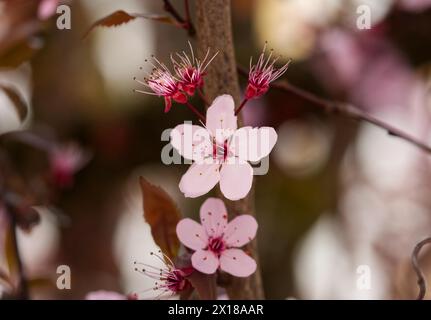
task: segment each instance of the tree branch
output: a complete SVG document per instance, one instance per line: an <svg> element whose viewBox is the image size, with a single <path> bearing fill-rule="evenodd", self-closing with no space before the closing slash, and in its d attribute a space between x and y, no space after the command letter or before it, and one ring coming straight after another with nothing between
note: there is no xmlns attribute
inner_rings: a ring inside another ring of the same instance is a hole
<svg viewBox="0 0 431 320"><path fill-rule="evenodd" d="M170 14L171 14L174 19L188 31L189 36L194 36L196 33L194 26L191 20L190 12L189 8L189 4L188 0L184 0L185 11L186 13L186 18L183 18L175 8L170 2L169 0L163 0L164 6L164 10Z"/></svg>
<svg viewBox="0 0 431 320"><path fill-rule="evenodd" d="M277 89L284 92L291 93L323 109L329 113L335 113L348 118L369 123L374 125L386 131L390 135L401 139L415 146L428 153L431 153L431 147L413 136L380 120L352 105L347 103L332 101L325 99L292 85L288 82L284 80L280 80L271 84L272 88ZM238 73L246 78L248 75L248 71L244 68L238 67Z"/></svg>
<svg viewBox="0 0 431 320"><path fill-rule="evenodd" d="M416 245L413 251L412 256L412 262L413 268L418 278L417 283L419 287L419 292L417 298L417 300L423 300L425 296L426 292L426 282L425 277L419 265L419 254L423 246L424 246L431 243L431 237L430 237L423 240Z"/></svg>
<svg viewBox="0 0 431 320"><path fill-rule="evenodd" d="M197 34L200 54L204 55L208 48L221 52L208 67L205 85L205 93L210 102L220 94L228 94L232 95L235 101L236 105L239 105L240 95L240 90L237 71L231 24L231 15L230 0L201 0L195 1L196 7L196 14ZM255 273L247 278L243 278L231 277L226 281L225 286L228 294L231 299L263 299L263 291L259 263L256 239L245 248L254 258L258 262L258 267ZM247 197L238 201L230 201L222 196L221 192L217 193L224 200L231 218L244 213L255 215L254 208L254 194L253 187ZM238 116L239 127L241 124L241 117Z"/></svg>

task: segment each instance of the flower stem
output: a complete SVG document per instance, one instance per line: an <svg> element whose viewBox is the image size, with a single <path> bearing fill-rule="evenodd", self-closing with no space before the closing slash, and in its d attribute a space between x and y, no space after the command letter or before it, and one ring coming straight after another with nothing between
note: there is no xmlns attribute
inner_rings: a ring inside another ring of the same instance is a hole
<svg viewBox="0 0 431 320"><path fill-rule="evenodd" d="M205 123L205 118L191 103L187 101L185 104L190 110L196 114L199 119Z"/></svg>
<svg viewBox="0 0 431 320"><path fill-rule="evenodd" d="M197 89L197 91L199 95L199 96L202 100L204 102L205 106L209 106L208 100L206 98L204 94L201 89Z"/></svg>
<svg viewBox="0 0 431 320"><path fill-rule="evenodd" d="M247 97L246 99L245 97L244 99L241 103L240 105L235 112L235 115L239 115L238 114L242 109L248 101Z"/></svg>

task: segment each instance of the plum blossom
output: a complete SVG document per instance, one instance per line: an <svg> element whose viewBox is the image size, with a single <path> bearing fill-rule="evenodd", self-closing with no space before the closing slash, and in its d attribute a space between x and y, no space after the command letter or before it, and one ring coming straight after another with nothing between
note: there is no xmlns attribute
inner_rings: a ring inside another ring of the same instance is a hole
<svg viewBox="0 0 431 320"><path fill-rule="evenodd" d="M176 74L179 79L180 88L190 96L194 95L196 89L199 89L203 87L204 83L205 70L212 61L217 56L218 52L211 56L210 55L210 49L207 50L205 57L201 60L195 57L193 49L189 41L191 56L190 58L185 52L175 54L179 60L178 62L172 55L171 58Z"/></svg>
<svg viewBox="0 0 431 320"><path fill-rule="evenodd" d="M187 124L179 125L171 131L171 144L185 159L192 160L192 164L179 183L179 187L186 197L194 198L206 194L218 183L224 196L231 200L238 200L244 198L251 189L253 177L253 170L248 161L256 162L269 155L277 140L277 134L273 128L269 127L254 128L250 127L237 128L237 118L234 113L234 101L230 95L222 95L217 97L207 111L206 123L205 128L197 125Z"/></svg>
<svg viewBox="0 0 431 320"><path fill-rule="evenodd" d="M73 184L74 176L76 172L83 168L89 159L89 155L78 146L73 143L62 146L58 146L51 151L49 156L51 175L52 180L54 184L61 188L69 187Z"/></svg>
<svg viewBox="0 0 431 320"><path fill-rule="evenodd" d="M59 0L42 0L39 5L38 10L38 15L39 19L44 20L48 19L49 18L53 15L55 14L57 7L59 4Z"/></svg>
<svg viewBox="0 0 431 320"><path fill-rule="evenodd" d="M153 287L149 289L159 293L155 298L168 297L178 294L184 290L191 288L191 284L186 278L194 271L192 267L177 268L171 259L161 251L158 253L151 252L151 254L157 258L163 263L163 267L157 267L144 263L134 261L135 271L142 273L152 279L156 280Z"/></svg>
<svg viewBox="0 0 431 320"><path fill-rule="evenodd" d="M280 77L285 73L288 68L290 61L286 63L278 69L275 67L278 57L271 60L274 51L270 50L270 54L265 58L266 48L266 43L264 48L257 62L257 64L252 66L252 57L250 60L250 68L247 89L246 87L245 99L250 100L248 99L258 98L267 92L269 88L270 83L274 81Z"/></svg>
<svg viewBox="0 0 431 320"><path fill-rule="evenodd" d="M165 107L164 111L165 113L169 112L172 106L172 100L178 103L183 104L187 103L187 96L182 92L178 81L175 77L170 71L167 66L158 60L157 58L153 57L155 61L152 72L143 81L137 80L135 77L134 80L151 90L152 91L136 90L135 91L140 93L152 95L156 95L164 98L165 102Z"/></svg>
<svg viewBox="0 0 431 320"><path fill-rule="evenodd" d="M238 277L247 277L254 273L256 269L256 261L239 248L251 241L255 236L257 231L258 225L255 219L250 215L240 215L236 217L228 223L227 216L227 210L222 200L215 198L208 198L203 204L200 209L200 224L189 218L184 219L179 222L176 229L177 235L181 242L187 247L195 251L191 258L193 267L202 273L211 274L215 273L218 268L228 273Z"/></svg>

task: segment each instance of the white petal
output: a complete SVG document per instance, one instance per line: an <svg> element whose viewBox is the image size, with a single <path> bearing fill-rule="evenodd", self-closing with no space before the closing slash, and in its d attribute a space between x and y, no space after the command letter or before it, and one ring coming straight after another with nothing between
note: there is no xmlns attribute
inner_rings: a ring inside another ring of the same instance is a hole
<svg viewBox="0 0 431 320"><path fill-rule="evenodd" d="M277 140L277 134L273 127L268 127L254 128L250 127L243 127L238 129L230 139L229 150L239 158L245 160L255 162L269 155L273 148Z"/></svg>
<svg viewBox="0 0 431 320"><path fill-rule="evenodd" d="M205 164L193 163L188 170L183 176L180 182L179 186L180 190L184 193L185 197L189 197L193 198L198 197L207 193L218 183L220 179L219 164Z"/></svg>
<svg viewBox="0 0 431 320"><path fill-rule="evenodd" d="M211 136L209 132L204 128L200 126L188 124L177 125L171 132L170 135L171 139L170 141L173 147L178 151L180 155L187 159L192 160L199 162L212 154L212 145Z"/></svg>
<svg viewBox="0 0 431 320"><path fill-rule="evenodd" d="M209 130L219 143L222 143L229 137L234 133L237 128L237 118L234 113L235 113L235 107L233 98L229 95L222 95L217 97L207 111L206 127Z"/></svg>
<svg viewBox="0 0 431 320"><path fill-rule="evenodd" d="M253 179L253 170L249 163L245 161L236 158L234 163L226 163L222 165L222 169L220 171L220 189L224 196L229 199L233 201L238 200L243 198L247 195L251 188Z"/></svg>

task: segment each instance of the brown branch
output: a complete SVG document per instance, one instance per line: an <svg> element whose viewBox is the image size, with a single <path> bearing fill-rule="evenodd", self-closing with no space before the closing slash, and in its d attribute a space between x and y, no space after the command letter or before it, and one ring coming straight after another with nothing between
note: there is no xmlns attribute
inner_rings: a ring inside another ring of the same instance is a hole
<svg viewBox="0 0 431 320"><path fill-rule="evenodd" d="M210 101L221 94L228 94L232 95L237 106L239 104L240 96L240 90L236 66L235 53L232 33L230 0L200 0L195 1L196 9L196 15L197 35L200 54L204 55L209 47L220 52L212 64L208 66L205 87L205 92ZM245 248L256 260L258 264L258 268L254 274L247 278L230 277L225 286L228 294L231 299L260 299L264 298L261 278L256 239ZM254 204L254 194L253 187L247 197L238 201L230 201L224 198L220 191L217 195L224 200L231 218L244 213L255 215ZM238 117L239 127L241 124L241 116Z"/></svg>
<svg viewBox="0 0 431 320"><path fill-rule="evenodd" d="M428 153L431 153L431 147L413 136L380 120L352 105L347 103L327 100L295 86L284 80L280 80L271 84L271 87L285 92L291 93L323 109L329 113L335 113L348 118L366 122L374 125L386 131L390 135L401 139L415 146ZM248 77L248 71L242 67L238 67L239 74L245 77Z"/></svg>
<svg viewBox="0 0 431 320"><path fill-rule="evenodd" d="M416 245L413 251L412 256L412 262L413 268L418 278L417 283L419 287L419 292L417 298L417 300L423 300L425 296L426 292L426 282L425 277L419 265L419 259L418 257L421 250L423 246L424 246L431 243L431 237L430 237L423 240Z"/></svg>
<svg viewBox="0 0 431 320"><path fill-rule="evenodd" d="M183 17L175 8L170 2L169 0L163 0L164 6L164 10L170 14L171 14L174 19L185 29L188 31L189 36L194 36L196 32L190 16L189 4L187 0L184 2L186 14L186 18Z"/></svg>

